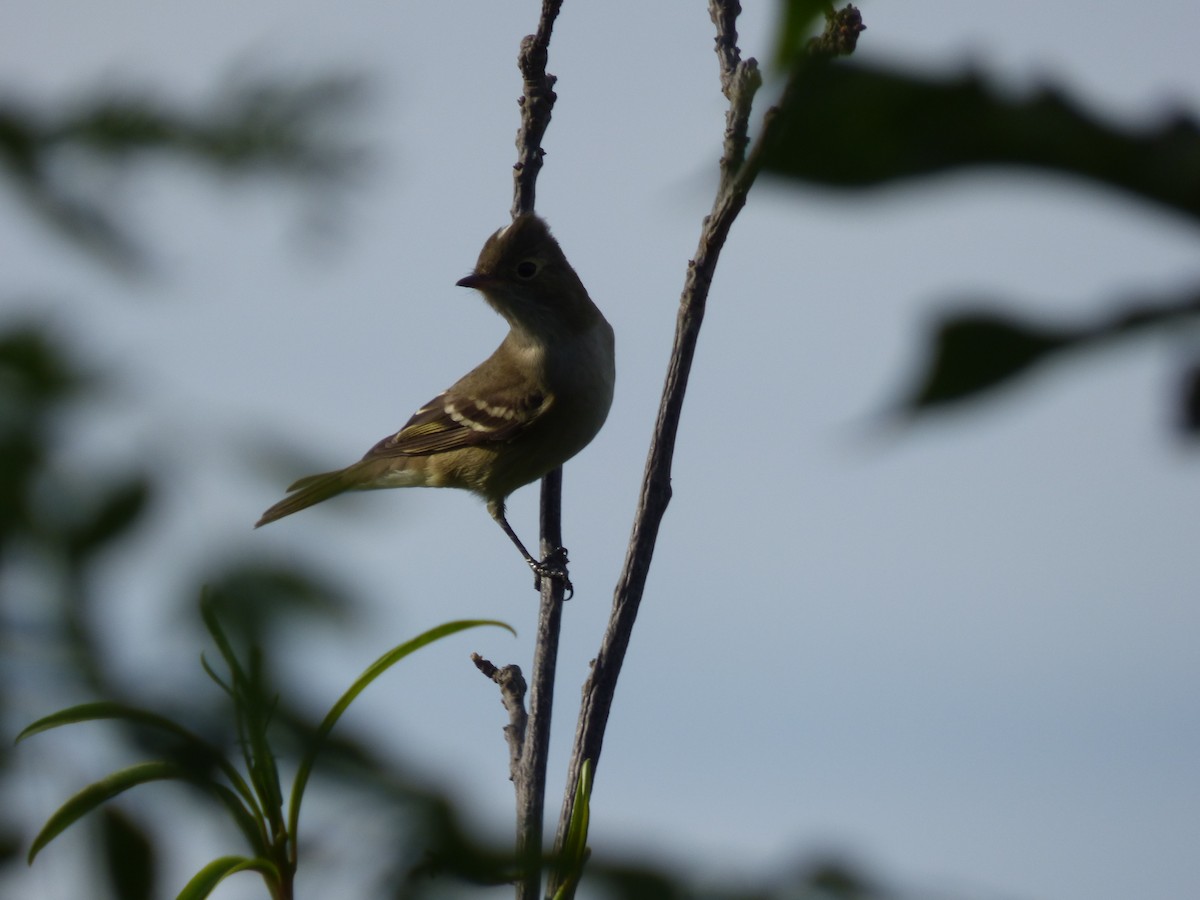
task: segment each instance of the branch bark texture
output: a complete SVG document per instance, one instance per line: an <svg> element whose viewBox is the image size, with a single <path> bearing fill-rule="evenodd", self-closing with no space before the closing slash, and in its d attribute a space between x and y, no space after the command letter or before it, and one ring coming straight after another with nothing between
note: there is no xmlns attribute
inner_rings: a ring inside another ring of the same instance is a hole
<svg viewBox="0 0 1200 900"><path fill-rule="evenodd" d="M703 222L697 251L689 264L680 300L673 346L625 562L617 583L608 626L584 689L556 838L555 853L562 853L575 805L576 786L585 760L597 766L617 681L640 605L659 529L671 496L671 467L682 406L713 275L728 234L760 170L763 148L769 145L777 110L767 110L759 137L750 150L749 123L754 97L763 80L755 59L741 59L736 23L742 9L738 0L709 0L709 12L716 29L715 47L723 92L728 101L719 184L712 210ZM850 5L827 16L825 32L807 48L810 55L827 59L852 52L864 27L857 9ZM794 88L794 76L785 87L785 98ZM552 880L549 895L563 885ZM568 885L563 896L573 893Z"/></svg>
<svg viewBox="0 0 1200 900"><path fill-rule="evenodd" d="M743 206L758 169L745 159L753 98L762 81L755 59L742 60L737 45L736 21L741 8L737 0L710 0L709 10L717 30L716 51L719 59L722 90L729 101L718 191L711 213L704 219L698 248L688 267L678 312L674 341L626 558L615 591L608 627L584 689L555 844L556 853L562 851L575 803L576 784L585 759L597 766L614 693L642 597L661 521L671 498L671 466L683 402L713 274L730 227ZM551 884L551 896L559 885Z"/></svg>
<svg viewBox="0 0 1200 900"><path fill-rule="evenodd" d="M517 817L516 855L522 869L516 887L517 900L534 900L541 895L545 788L564 585L558 578L541 578L538 622L529 698L529 710L518 752L512 752L510 769L516 795ZM557 78L546 72L550 39L563 0L543 0L537 31L523 38L517 60L523 87L520 99L521 119L516 140L518 159L514 166L513 218L535 209L537 178L545 158L541 142L548 127L556 97L553 87ZM560 467L542 479L540 509L540 555L543 559L561 546L561 499L562 471ZM510 731L518 725L510 708Z"/></svg>
<svg viewBox="0 0 1200 900"><path fill-rule="evenodd" d="M763 81L755 59L741 59L736 25L741 11L739 0L709 0L709 12L716 28L716 46L722 91L728 100L719 187L710 213L703 222L697 250L688 267L677 316L675 336L626 558L616 586L608 625L584 688L555 844L556 857L563 851L574 810L578 780L585 760L597 766L616 685L643 595L660 525L671 497L671 467L682 406L713 275L729 231L759 171L762 148L770 139L775 110L767 112L759 138L750 149L749 124L753 100ZM542 827L545 779L563 589L559 579L543 578L528 722L522 742L518 737L522 701L504 693L510 713L509 739L518 809L518 859L524 864L516 895L522 900L532 900L540 893ZM563 0L544 0L537 33L523 39L518 61L523 81L514 181L513 217L534 209L536 180L545 156L541 146L555 100L555 77L545 72L551 33ZM543 478L541 518L542 555L555 551L561 544L561 469ZM823 43L809 48L814 55L832 56L851 51L862 25L853 6L829 17ZM559 872L552 872L546 896L573 896L574 884L562 885Z"/></svg>

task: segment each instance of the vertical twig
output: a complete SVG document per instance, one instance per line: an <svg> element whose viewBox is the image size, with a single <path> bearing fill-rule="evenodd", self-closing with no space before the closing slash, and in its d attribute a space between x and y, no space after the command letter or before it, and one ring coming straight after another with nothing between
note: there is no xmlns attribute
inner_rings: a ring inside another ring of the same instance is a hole
<svg viewBox="0 0 1200 900"><path fill-rule="evenodd" d="M523 82L523 93L519 101L521 109L521 122L517 136L518 161L514 166L514 198L511 212L514 218L525 212L532 212L535 208L536 182L545 154L540 143L549 124L556 95L553 90L556 78L546 73L548 50L554 24L562 5L562 0L543 0L537 32L522 39L518 60Z"/></svg>
<svg viewBox="0 0 1200 900"><path fill-rule="evenodd" d="M716 45L723 93L729 101L717 194L710 214L705 217L697 251L689 265L681 298L673 347L624 566L618 580L608 626L584 690L555 842L555 854L562 853L574 809L576 786L583 763L587 760L597 766L616 684L641 601L660 524L671 497L670 472L681 409L711 282L727 233L744 203L759 170L762 146L770 137L773 109L764 118L763 131L748 157L748 125L754 96L763 81L754 59L741 60L735 23L741 10L738 0L709 0L709 11L717 30ZM857 10L849 7L830 18L828 28L846 28L837 18L848 13L857 18ZM548 894L563 886L553 874ZM574 892L568 884L562 892L568 897Z"/></svg>
<svg viewBox="0 0 1200 900"><path fill-rule="evenodd" d="M519 751L513 758L512 771L517 803L517 858L522 867L516 893L518 900L534 900L541 894L545 788L564 585L559 579L542 578L527 722ZM562 0L543 0L537 31L523 39L517 61L522 76L521 119L516 141L518 160L514 166L514 198L511 212L514 218L535 208L536 184L545 153L540 143L548 127L556 97L553 88L556 78L546 72L549 43ZM562 472L560 467L542 479L540 525L542 559L561 546L561 496Z"/></svg>
<svg viewBox="0 0 1200 900"><path fill-rule="evenodd" d="M529 703L529 718L524 749L517 778L518 827L517 850L525 874L517 889L518 900L535 900L541 893L545 793L564 587L560 579L542 578ZM540 521L542 558L561 546L561 499L562 469L558 468L544 477L542 483Z"/></svg>

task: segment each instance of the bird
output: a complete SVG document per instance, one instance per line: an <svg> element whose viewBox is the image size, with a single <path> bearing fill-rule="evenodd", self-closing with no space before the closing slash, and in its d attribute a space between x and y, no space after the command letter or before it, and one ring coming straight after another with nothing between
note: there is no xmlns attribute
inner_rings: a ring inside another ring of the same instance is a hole
<svg viewBox="0 0 1200 900"><path fill-rule="evenodd" d="M615 342L613 329L592 300L543 219L528 211L487 238L472 272L456 282L458 286L476 289L510 327L497 349L484 361L416 411L401 429L377 442L359 461L338 470L303 477L289 486L287 495L261 514L257 528L348 491L411 487L447 487L465 489L482 498L491 517L500 525L534 573L537 588L542 576L560 579L568 596L574 592L567 573L567 552L560 546L539 562L530 554L506 519L505 506L508 495L562 465L590 443L603 426L612 403L615 380Z"/></svg>

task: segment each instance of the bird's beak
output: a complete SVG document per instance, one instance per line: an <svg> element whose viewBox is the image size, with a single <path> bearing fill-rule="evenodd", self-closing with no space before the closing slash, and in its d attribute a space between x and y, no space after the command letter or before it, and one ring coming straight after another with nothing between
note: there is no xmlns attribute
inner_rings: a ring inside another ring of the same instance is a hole
<svg viewBox="0 0 1200 900"><path fill-rule="evenodd" d="M462 278L456 282L456 285L461 287L482 289L491 283L492 279L488 276L480 273L472 273Z"/></svg>

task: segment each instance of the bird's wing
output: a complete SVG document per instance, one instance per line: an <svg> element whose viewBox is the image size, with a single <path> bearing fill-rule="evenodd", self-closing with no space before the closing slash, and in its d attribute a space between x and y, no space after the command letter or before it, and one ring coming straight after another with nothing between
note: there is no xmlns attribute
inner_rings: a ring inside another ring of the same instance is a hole
<svg viewBox="0 0 1200 900"><path fill-rule="evenodd" d="M451 390L439 395L416 411L400 431L380 441L363 458L429 455L463 447L510 440L544 413L551 403L542 393L499 395L484 399Z"/></svg>

